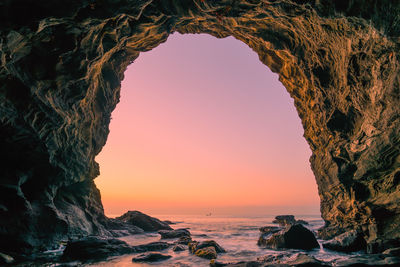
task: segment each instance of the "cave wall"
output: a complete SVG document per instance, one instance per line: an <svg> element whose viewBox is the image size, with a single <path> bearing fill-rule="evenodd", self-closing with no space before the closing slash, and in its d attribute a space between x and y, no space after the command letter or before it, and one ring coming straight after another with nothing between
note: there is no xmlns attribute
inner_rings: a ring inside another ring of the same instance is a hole
<svg viewBox="0 0 400 267"><path fill-rule="evenodd" d="M293 99L304 128L304 135L313 152L310 162L317 181L321 203L321 214L327 225L320 235L328 238L349 229L360 229L369 243L400 237L400 191L400 77L400 2L387 0L380 1L366 0L339 1L317 0L225 0L221 1L199 0L184 1L120 0L62 1L36 1L8 0L0 3L0 145L2 149L0 175L0 251L29 252L54 246L59 240L90 234L108 235L99 193L92 180L99 174L99 167L94 159L106 142L111 113L119 100L120 85L125 69L143 52L154 48L166 40L171 32L190 33L207 33L219 38L232 36L244 42L256 52L263 63L277 73Z"/></svg>

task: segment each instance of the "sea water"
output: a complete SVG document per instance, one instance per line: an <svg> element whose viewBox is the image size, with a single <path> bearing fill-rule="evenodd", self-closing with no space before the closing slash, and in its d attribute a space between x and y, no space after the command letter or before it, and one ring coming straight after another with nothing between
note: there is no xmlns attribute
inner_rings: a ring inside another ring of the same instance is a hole
<svg viewBox="0 0 400 267"><path fill-rule="evenodd" d="M154 216L162 220L169 220L176 223L170 226L175 229L184 228L188 229L192 235L192 239L197 241L210 240L214 240L224 248L227 252L218 254L218 261L225 262L251 261L263 256L270 255L275 255L290 252L294 255L299 252L305 252L300 250L282 250L278 251L262 248L256 245L260 234L259 228L263 226L272 226L277 225L272 223L274 216L250 217L203 215L160 215ZM204 259L191 254L188 250L176 252L172 251L172 247L160 252L172 256L169 260L151 263L136 263L132 262L132 258L137 254L132 254L110 258L106 261L87 265L85 266L101 266L105 267L118 266L128 266L132 267L139 266L171 266L182 267L187 266L194 267L209 266L210 260ZM144 234L134 235L119 238L131 245L137 245L160 241L160 235L156 233L148 233ZM324 250L321 245L319 249L315 249L306 253L320 260L329 261L336 259L346 259L351 255L332 251ZM320 216L316 215L302 215L295 218L301 219L310 223L306 227L315 232L318 228L322 227L324 223ZM172 242L175 240L162 240L163 241Z"/></svg>

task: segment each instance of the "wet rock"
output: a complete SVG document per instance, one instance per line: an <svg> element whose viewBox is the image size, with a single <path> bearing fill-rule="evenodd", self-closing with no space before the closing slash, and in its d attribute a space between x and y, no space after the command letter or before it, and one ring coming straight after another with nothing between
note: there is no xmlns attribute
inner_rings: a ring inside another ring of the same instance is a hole
<svg viewBox="0 0 400 267"><path fill-rule="evenodd" d="M217 253L215 247L211 246L207 246L209 247L204 247L196 250L194 254L199 257L205 258L208 259L216 259L217 257Z"/></svg>
<svg viewBox="0 0 400 267"><path fill-rule="evenodd" d="M309 223L303 220L296 220L294 215L277 215L273 221L273 223L276 223L283 227L290 225L297 224L309 225L307 224Z"/></svg>
<svg viewBox="0 0 400 267"><path fill-rule="evenodd" d="M149 253L147 253L136 256L132 258L132 261L135 262L153 262L166 260L172 257L172 256L164 254L153 252Z"/></svg>
<svg viewBox="0 0 400 267"><path fill-rule="evenodd" d="M194 254L197 248L197 245L200 243L197 241L192 241L188 243L188 248L190 253Z"/></svg>
<svg viewBox="0 0 400 267"><path fill-rule="evenodd" d="M400 247L396 248L393 248L385 250L382 254L389 255L391 256L400 257Z"/></svg>
<svg viewBox="0 0 400 267"><path fill-rule="evenodd" d="M332 250L346 252L352 252L356 251L365 250L367 245L365 240L360 232L354 230L342 234L336 237L332 240L326 242L322 244L324 248L326 248Z"/></svg>
<svg viewBox="0 0 400 267"><path fill-rule="evenodd" d="M106 227L109 232L115 237L119 237L123 236L139 234L144 233L144 230L134 225L119 220L113 219L109 219L106 223Z"/></svg>
<svg viewBox="0 0 400 267"><path fill-rule="evenodd" d="M206 240L201 242L196 245L196 249L200 249L202 248L211 246L214 247L217 253L224 253L226 252L218 243L213 240Z"/></svg>
<svg viewBox="0 0 400 267"><path fill-rule="evenodd" d="M163 222L156 218L149 216L138 211L128 211L128 212L119 217L115 219L123 222L131 224L144 230L145 231L171 230L173 229L167 224L168 223Z"/></svg>
<svg viewBox="0 0 400 267"><path fill-rule="evenodd" d="M270 226L260 227L259 229L261 233L261 234L257 242L257 245L260 246L266 246L266 242L267 240L271 235L280 231L284 228L280 227Z"/></svg>
<svg viewBox="0 0 400 267"><path fill-rule="evenodd" d="M187 229L177 229L175 230L161 230L157 232L161 235L162 240L163 239L167 239L178 238L192 235L190 233Z"/></svg>
<svg viewBox="0 0 400 267"><path fill-rule="evenodd" d="M14 261L14 258L6 254L2 253L0 253L0 264L10 264L14 263L15 259Z"/></svg>
<svg viewBox="0 0 400 267"><path fill-rule="evenodd" d="M169 220L164 220L163 222L169 225L177 224L175 223L177 222L173 222Z"/></svg>
<svg viewBox="0 0 400 267"><path fill-rule="evenodd" d="M263 242L263 246L265 243L265 247L273 249L279 249L288 248L309 250L315 248L319 248L319 245L313 233L309 230L303 226L299 224L294 224L296 225L289 226L285 229L277 233L273 234Z"/></svg>
<svg viewBox="0 0 400 267"><path fill-rule="evenodd" d="M187 249L182 245L178 244L174 246L172 250L178 252L179 251L183 251Z"/></svg>
<svg viewBox="0 0 400 267"><path fill-rule="evenodd" d="M226 251L218 244L213 240L209 240L200 242L196 241L193 241L188 243L188 247L190 252L200 257L211 259L215 259L217 257L217 253L225 253Z"/></svg>
<svg viewBox="0 0 400 267"><path fill-rule="evenodd" d="M109 239L97 237L87 237L79 240L69 241L62 255L61 259L64 261L73 261L77 260L82 261L96 261L104 259L108 257L113 256L125 254L135 252L134 248L125 242L118 239Z"/></svg>
<svg viewBox="0 0 400 267"><path fill-rule="evenodd" d="M139 253L151 251L159 251L164 250L172 246L173 246L173 244L165 242L151 242L151 243L139 245L133 246L132 248L134 252L139 252Z"/></svg>
<svg viewBox="0 0 400 267"><path fill-rule="evenodd" d="M273 223L276 223L282 226L284 226L291 225L296 223L295 217L292 215L277 215L273 221Z"/></svg>

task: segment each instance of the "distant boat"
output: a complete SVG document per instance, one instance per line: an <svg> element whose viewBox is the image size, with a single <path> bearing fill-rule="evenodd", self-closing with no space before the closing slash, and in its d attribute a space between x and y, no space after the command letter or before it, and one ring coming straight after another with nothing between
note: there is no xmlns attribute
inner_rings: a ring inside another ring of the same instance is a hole
<svg viewBox="0 0 400 267"><path fill-rule="evenodd" d="M206 216L211 216L212 215L211 211L210 213L207 213Z"/></svg>

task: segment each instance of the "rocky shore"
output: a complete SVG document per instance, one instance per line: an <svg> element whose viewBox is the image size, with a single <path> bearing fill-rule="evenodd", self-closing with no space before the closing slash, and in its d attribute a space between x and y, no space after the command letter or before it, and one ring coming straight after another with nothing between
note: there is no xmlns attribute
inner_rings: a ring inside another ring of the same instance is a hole
<svg viewBox="0 0 400 267"><path fill-rule="evenodd" d="M18 261L5 254L0 253L0 261L1 265L22 266L26 264L77 263L85 264L106 261L111 257L126 255L131 255L132 262L141 263L145 262L149 263L169 260L181 251L189 251L188 257L199 257L210 261L209 266L249 267L262 266L387 266L400 266L400 247L388 249L379 254L367 254L365 243L357 232L351 231L343 234L331 240L322 242L322 247L329 250L350 253L358 250L358 254L348 254L348 257L324 261L313 257L312 252L321 249L314 231L307 228L308 222L301 220L296 220L293 215L277 216L271 225L259 227L260 239L254 241L261 248L265 249L264 255L247 261L229 262L217 259L227 251L215 240L194 240L191 232L185 228L172 229L170 224L137 211L129 211L123 215L112 220L112 227L118 237L122 234L132 235L132 231L126 229L135 229L134 234L141 235L148 233L153 235L158 234L159 240L154 242L132 245L118 238L106 236L92 236L71 240L66 243L64 249L55 254L39 254L27 261ZM279 252L278 254L269 252L270 250Z"/></svg>

